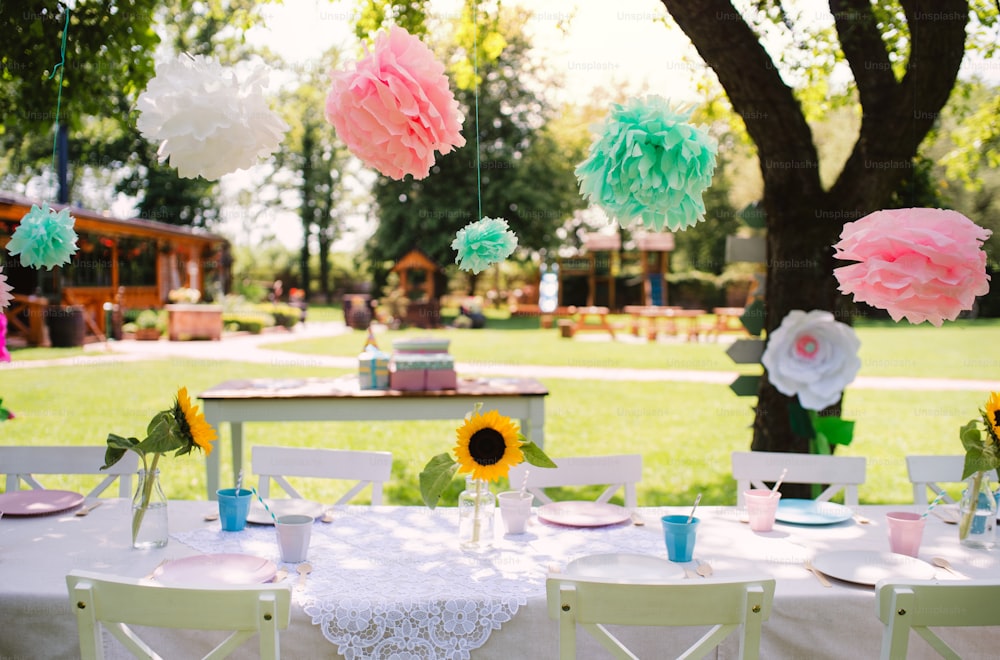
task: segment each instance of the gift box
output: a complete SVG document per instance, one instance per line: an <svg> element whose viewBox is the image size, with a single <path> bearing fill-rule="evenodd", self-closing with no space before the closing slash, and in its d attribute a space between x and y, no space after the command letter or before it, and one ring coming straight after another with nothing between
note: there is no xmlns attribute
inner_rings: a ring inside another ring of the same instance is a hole
<svg viewBox="0 0 1000 660"><path fill-rule="evenodd" d="M392 389L413 391L426 390L455 389L457 385L457 377L454 367L454 360L452 356L446 353L408 353L394 354L390 366L390 385Z"/></svg>
<svg viewBox="0 0 1000 660"><path fill-rule="evenodd" d="M361 390L388 389L390 380L389 365L390 360L388 355L377 349L369 349L359 355L359 382Z"/></svg>

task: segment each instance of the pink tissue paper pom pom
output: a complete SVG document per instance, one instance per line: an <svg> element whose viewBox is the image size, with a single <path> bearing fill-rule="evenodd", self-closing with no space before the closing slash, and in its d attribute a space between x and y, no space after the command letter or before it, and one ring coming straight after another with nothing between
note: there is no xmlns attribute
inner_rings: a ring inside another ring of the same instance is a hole
<svg viewBox="0 0 1000 660"><path fill-rule="evenodd" d="M836 258L861 262L835 269L834 274L840 285L840 292L854 295L854 300L887 310L895 322L905 317L914 325L926 321L939 327L943 320L954 320L961 311L971 309L976 298L989 292L989 278L985 269L987 257L981 246L991 233L956 211L926 208L880 210L844 226L839 242L834 245Z"/></svg>
<svg viewBox="0 0 1000 660"><path fill-rule="evenodd" d="M404 29L396 26L379 34L370 53L356 63L354 71L331 71L332 86L326 101L326 117L350 151L364 162L386 176L399 180L409 173L416 179L425 179L435 161L435 149L443 154L466 144L461 132L463 118L444 72L444 66L436 60L428 47Z"/></svg>

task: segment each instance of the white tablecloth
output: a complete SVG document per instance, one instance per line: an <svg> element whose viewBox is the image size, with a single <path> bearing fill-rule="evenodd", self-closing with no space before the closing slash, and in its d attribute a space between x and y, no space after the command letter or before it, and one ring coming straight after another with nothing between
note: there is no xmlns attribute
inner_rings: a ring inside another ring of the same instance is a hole
<svg viewBox="0 0 1000 660"><path fill-rule="evenodd" d="M498 533L495 549L482 555L466 555L457 548L457 516L453 508L379 507L341 509L331 524L315 523L309 559L313 569L303 588L294 588L292 626L281 638L284 658L391 657L554 658L557 654L557 626L546 615L544 580L548 571L583 555L611 552L630 552L666 556L658 516L687 509L641 509L647 524L590 529L559 528L533 519L526 535L505 537ZM170 502L171 542L162 550L136 551L129 548L128 503L113 499L83 519L66 514L35 518L0 519L0 616L5 623L0 636L0 658L77 658L75 623L66 595L64 575L75 568L140 577L149 574L162 560L207 552L242 552L279 560L272 527L250 527L242 533L224 533L201 517L216 506L209 502ZM911 507L861 507L872 524L862 525L852 520L829 526L778 525L772 533L754 534L732 508L702 507L695 557L711 563L717 577L772 576L777 579L774 611L764 627L762 658L877 658L881 635L872 588L839 581L825 589L802 566L803 559L835 549L887 550L884 512ZM1000 552L966 549L958 543L957 528L932 517L927 522L920 558L944 557L969 578L1000 576ZM634 643L641 657L664 657L702 632L630 628L621 637ZM992 658L1000 644L1000 630L970 629L946 632L964 658ZM189 657L199 635L157 634L167 657ZM581 634L581 657L607 657L585 634ZM920 639L911 641L912 657L934 657ZM736 657L735 643L727 641L718 657ZM956 579L941 570L936 579Z"/></svg>

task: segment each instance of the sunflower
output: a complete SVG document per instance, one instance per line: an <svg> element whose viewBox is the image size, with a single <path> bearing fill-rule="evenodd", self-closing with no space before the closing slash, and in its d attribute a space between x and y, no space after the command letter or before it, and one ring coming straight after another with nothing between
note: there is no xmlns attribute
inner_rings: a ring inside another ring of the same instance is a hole
<svg viewBox="0 0 1000 660"><path fill-rule="evenodd" d="M985 409L983 412L983 418L986 423L987 432L994 445L1000 445L1000 392L992 392L987 401Z"/></svg>
<svg viewBox="0 0 1000 660"><path fill-rule="evenodd" d="M467 417L463 425L457 429L458 442L455 448L456 459L459 464L459 473L471 473L473 478L494 481L508 474L510 468L525 460L521 448L521 439L518 425L494 410L482 415L476 412Z"/></svg>
<svg viewBox="0 0 1000 660"><path fill-rule="evenodd" d="M186 387L178 389L177 401L173 409L173 416L188 445L188 452L195 444L204 451L206 456L210 454L213 447L211 443L217 439L217 434L214 428L205 420L204 415L199 412L198 406L192 406Z"/></svg>

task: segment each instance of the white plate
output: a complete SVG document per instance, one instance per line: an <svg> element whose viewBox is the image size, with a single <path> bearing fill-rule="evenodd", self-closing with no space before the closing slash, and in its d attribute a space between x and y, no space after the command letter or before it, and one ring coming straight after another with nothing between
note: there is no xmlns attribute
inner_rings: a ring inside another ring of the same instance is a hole
<svg viewBox="0 0 1000 660"><path fill-rule="evenodd" d="M266 559L244 554L208 554L188 557L170 561L158 567L153 573L152 578L163 585L186 587L221 587L260 584L270 580L276 575L276 564Z"/></svg>
<svg viewBox="0 0 1000 660"><path fill-rule="evenodd" d="M933 566L919 559L904 555L887 552L867 551L834 551L816 555L812 562L815 568L827 575L844 581L873 586L880 580L890 578L919 579L932 579L936 572Z"/></svg>
<svg viewBox="0 0 1000 660"><path fill-rule="evenodd" d="M34 489L36 490L21 490L0 494L0 510L4 515L12 517L21 516L36 516L53 514L71 509L81 504L85 499L84 495L70 491Z"/></svg>
<svg viewBox="0 0 1000 660"><path fill-rule="evenodd" d="M805 499L781 499L779 503L775 517L776 521L804 525L825 525L838 523L853 518L853 512L850 508L833 502L822 502Z"/></svg>
<svg viewBox="0 0 1000 660"><path fill-rule="evenodd" d="M320 518L324 512L324 506L320 503L303 499L293 498L285 499L266 499L265 501L273 514L277 517L284 515L300 514ZM273 518L264 508L257 499L253 499L247 517L247 522L255 524L268 525L273 525Z"/></svg>
<svg viewBox="0 0 1000 660"><path fill-rule="evenodd" d="M552 523L575 527L594 527L611 525L630 520L630 512L623 507L613 504L588 501L564 501L546 504L539 507L537 514L539 519Z"/></svg>
<svg viewBox="0 0 1000 660"><path fill-rule="evenodd" d="M566 567L562 574L571 577L609 579L633 582L658 582L684 577L683 569L677 564L662 558L648 555L623 553L584 556L572 561Z"/></svg>

